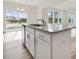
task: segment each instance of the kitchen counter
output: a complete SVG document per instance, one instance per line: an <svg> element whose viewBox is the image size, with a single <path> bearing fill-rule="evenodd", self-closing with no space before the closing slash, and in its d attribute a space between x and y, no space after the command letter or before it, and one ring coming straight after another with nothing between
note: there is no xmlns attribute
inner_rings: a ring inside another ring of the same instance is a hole
<svg viewBox="0 0 79 59"><path fill-rule="evenodd" d="M55 24L53 25L49 24L48 26L32 26L28 24L27 26L27 24L23 24L23 26L31 27L32 28L43 31L50 33L54 33L62 31L72 29L77 27L75 26L73 26L67 25L68 26Z"/></svg>
<svg viewBox="0 0 79 59"><path fill-rule="evenodd" d="M66 25L65 27L65 25L57 24L52 25L50 24L47 26L35 26L37 25L33 26L28 24L24 24L22 25L23 31L23 43L34 58L35 59L71 59L71 29L76 28L75 26Z"/></svg>

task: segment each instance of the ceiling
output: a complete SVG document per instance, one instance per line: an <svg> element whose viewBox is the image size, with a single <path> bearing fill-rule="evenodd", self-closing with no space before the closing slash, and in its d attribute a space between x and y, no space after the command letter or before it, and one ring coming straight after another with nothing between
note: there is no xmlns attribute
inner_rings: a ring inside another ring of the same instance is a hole
<svg viewBox="0 0 79 59"><path fill-rule="evenodd" d="M76 10L75 11L76 7L76 0L3 0L5 1L9 1L13 2L26 4L34 6L38 6L47 7L51 7L59 9L64 10L71 12L75 12Z"/></svg>

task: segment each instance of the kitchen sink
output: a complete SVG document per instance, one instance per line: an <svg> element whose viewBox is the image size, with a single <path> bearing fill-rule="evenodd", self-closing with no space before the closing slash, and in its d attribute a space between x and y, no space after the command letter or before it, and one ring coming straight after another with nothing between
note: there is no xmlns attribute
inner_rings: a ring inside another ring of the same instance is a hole
<svg viewBox="0 0 79 59"><path fill-rule="evenodd" d="M43 26L45 25L37 24L29 24L32 26Z"/></svg>

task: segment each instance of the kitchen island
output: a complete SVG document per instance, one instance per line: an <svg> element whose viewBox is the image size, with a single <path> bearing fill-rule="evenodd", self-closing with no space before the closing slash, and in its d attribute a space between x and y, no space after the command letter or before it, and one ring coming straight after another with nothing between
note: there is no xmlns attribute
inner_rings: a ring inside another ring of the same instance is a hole
<svg viewBox="0 0 79 59"><path fill-rule="evenodd" d="M71 29L74 28L75 28L75 26L71 26L57 25L56 24L51 26L52 25L44 26L35 26L23 24L22 26L23 30L22 32L23 34L23 43L29 51L34 58L35 59L71 59Z"/></svg>

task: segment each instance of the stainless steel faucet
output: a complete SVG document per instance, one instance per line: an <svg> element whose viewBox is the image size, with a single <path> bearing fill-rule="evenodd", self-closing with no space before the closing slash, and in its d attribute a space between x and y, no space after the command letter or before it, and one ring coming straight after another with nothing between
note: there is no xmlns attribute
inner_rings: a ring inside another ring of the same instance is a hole
<svg viewBox="0 0 79 59"><path fill-rule="evenodd" d="M42 19L37 19L37 21L42 21L42 25L46 26L46 21Z"/></svg>

